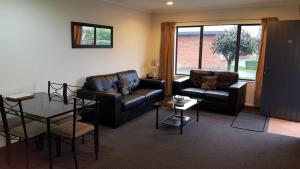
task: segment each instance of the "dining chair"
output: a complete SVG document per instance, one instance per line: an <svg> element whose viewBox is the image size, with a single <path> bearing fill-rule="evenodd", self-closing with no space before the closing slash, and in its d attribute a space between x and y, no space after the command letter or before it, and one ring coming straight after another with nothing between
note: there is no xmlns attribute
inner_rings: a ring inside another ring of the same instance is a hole
<svg viewBox="0 0 300 169"><path fill-rule="evenodd" d="M28 143L28 139L33 138L35 138L42 135L46 132L46 126L44 123L36 121L32 119L27 120L28 117L25 117L22 106L22 104L21 100L19 100L15 103L16 102L8 102L1 94L0 97L0 108L2 121L3 125L3 129L5 134L6 139L6 143L8 146L11 142L10 141L10 137L13 136L23 139ZM8 114L13 116L14 120L10 120L10 118L6 118ZM21 124L17 124L16 122L16 118L20 118Z"/></svg>
<svg viewBox="0 0 300 169"><path fill-rule="evenodd" d="M63 102L64 104L68 104L68 96L67 91L68 93L67 87L67 83L53 83L55 82L48 81L48 93L49 101L54 101ZM73 112L69 112L69 113L56 117L51 119L51 123L55 125L58 125L63 123L68 122L72 120Z"/></svg>
<svg viewBox="0 0 300 169"><path fill-rule="evenodd" d="M6 118L6 121L2 120L3 119L5 119L1 116L2 117L0 120L0 135L4 137L6 137L4 123L8 123L7 124L8 129L11 129L16 127L22 125L22 123L20 117L19 117L15 115L11 115L10 113L9 117ZM19 139L19 140L21 139L10 135L10 140L15 140ZM31 122L33 120L27 119L25 119L25 123Z"/></svg>
<svg viewBox="0 0 300 169"><path fill-rule="evenodd" d="M48 93L49 101L55 101L62 102L66 104L67 104L67 93L66 95L67 88L66 90L67 84L65 83L56 83L49 81L48 82Z"/></svg>
<svg viewBox="0 0 300 169"><path fill-rule="evenodd" d="M66 99L65 102L67 104L73 104L74 98L77 98L77 91L83 89L83 87L81 87L73 85L69 85L66 83L65 82L64 91L65 89L64 94L65 94L64 98ZM69 119L66 119L60 122L59 124L63 124L61 123L72 121L72 118L67 118ZM82 115L77 115L76 118L77 121L81 121L82 119ZM82 135L82 144L85 144L85 135ZM83 97L81 99L82 103L84 103L85 93L83 93ZM55 139L57 140L55 141L60 142L60 138L59 137ZM58 156L61 154L57 154ZM56 124L58 124L57 122ZM73 149L72 150L73 152Z"/></svg>
<svg viewBox="0 0 300 169"><path fill-rule="evenodd" d="M84 102L83 101L85 99L73 97L74 112L73 110L73 120L59 125L55 128L54 128L52 132L56 137L60 138L60 137L73 140L72 141L72 147L74 158L75 164L75 168L77 169L78 167L75 144L76 139L83 136L93 132L94 138L94 144L96 160L98 159L99 146L98 131L98 120L99 104L99 99L97 95L96 95L88 97L89 98L84 98L89 100ZM96 116L95 121L93 124L78 121L76 117L82 114L83 113L95 113ZM57 149L55 150L60 151L60 147L60 142L56 142ZM77 110L78 105L82 106L82 108ZM56 153L60 154L60 152Z"/></svg>
<svg viewBox="0 0 300 169"><path fill-rule="evenodd" d="M68 83L55 83L48 81L48 92L49 100L52 101L56 101L63 102L66 104L72 104L75 97L77 97L77 90L82 89L82 87L71 85L66 84ZM51 119L51 123L55 125L59 125L64 123L72 121L73 112L69 112L69 113L56 117ZM82 119L81 116L77 116L76 118L78 122L79 121ZM86 143L85 142L85 138L86 137L82 136L82 144ZM56 138L56 142L60 142L60 138ZM58 156L61 154L59 153L56 155ZM81 101L84 102L84 100ZM73 147L72 150L73 152Z"/></svg>
<svg viewBox="0 0 300 169"><path fill-rule="evenodd" d="M65 93L64 91L66 100L65 102L68 104L73 104L74 98L77 98L77 91L84 88L82 87L71 85L69 85L65 83ZM85 97L84 95L82 99L81 97L81 100L84 104L84 97Z"/></svg>

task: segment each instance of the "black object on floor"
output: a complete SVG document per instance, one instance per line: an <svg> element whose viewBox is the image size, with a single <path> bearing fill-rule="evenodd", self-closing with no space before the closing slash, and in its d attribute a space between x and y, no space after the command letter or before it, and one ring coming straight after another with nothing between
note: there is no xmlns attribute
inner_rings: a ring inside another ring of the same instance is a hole
<svg viewBox="0 0 300 169"><path fill-rule="evenodd" d="M234 128L251 131L258 132L264 132L266 125L267 120L267 116L262 115L258 110L254 109L243 109L233 121L231 125L232 128Z"/></svg>

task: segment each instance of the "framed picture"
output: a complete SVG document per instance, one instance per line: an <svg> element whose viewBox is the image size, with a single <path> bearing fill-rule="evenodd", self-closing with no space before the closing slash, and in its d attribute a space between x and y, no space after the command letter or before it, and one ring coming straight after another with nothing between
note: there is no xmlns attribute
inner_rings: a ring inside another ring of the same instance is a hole
<svg viewBox="0 0 300 169"><path fill-rule="evenodd" d="M113 27L111 26L99 25L86 23L76 22L71 22L72 42L72 48L113 48Z"/></svg>

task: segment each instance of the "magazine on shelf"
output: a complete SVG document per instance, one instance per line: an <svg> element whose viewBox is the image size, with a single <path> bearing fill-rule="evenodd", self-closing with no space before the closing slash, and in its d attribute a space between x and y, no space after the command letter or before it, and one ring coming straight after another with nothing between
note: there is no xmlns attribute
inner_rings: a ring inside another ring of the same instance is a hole
<svg viewBox="0 0 300 169"><path fill-rule="evenodd" d="M165 120L163 123L167 125L175 126L179 127L181 122L181 116L179 115L174 115L176 116L172 116ZM190 118L189 116L183 116L183 120L184 122L183 124L191 119Z"/></svg>

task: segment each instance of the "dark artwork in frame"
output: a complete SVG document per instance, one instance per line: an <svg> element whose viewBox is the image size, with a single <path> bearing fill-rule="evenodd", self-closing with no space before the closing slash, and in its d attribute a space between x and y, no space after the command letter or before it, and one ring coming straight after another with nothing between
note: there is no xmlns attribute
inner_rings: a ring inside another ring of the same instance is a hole
<svg viewBox="0 0 300 169"><path fill-rule="evenodd" d="M71 28L72 44L72 48L113 48L113 27L111 26L93 24L77 22L71 22Z"/></svg>

